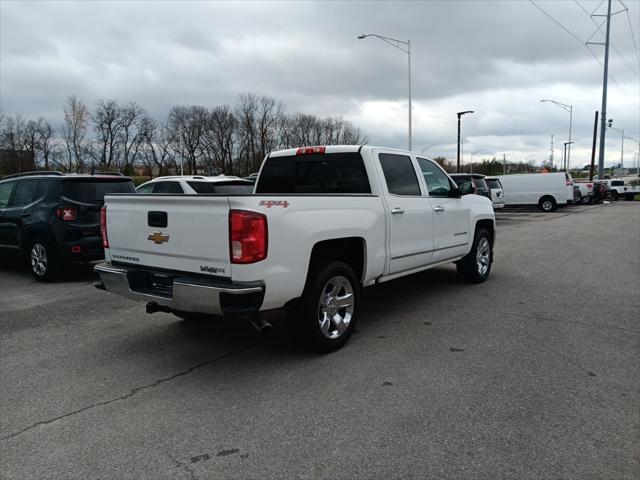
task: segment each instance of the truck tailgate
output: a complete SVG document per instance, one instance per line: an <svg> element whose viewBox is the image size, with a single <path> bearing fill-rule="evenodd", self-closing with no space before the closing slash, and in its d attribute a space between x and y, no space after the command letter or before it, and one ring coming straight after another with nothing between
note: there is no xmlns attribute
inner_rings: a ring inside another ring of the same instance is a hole
<svg viewBox="0 0 640 480"><path fill-rule="evenodd" d="M136 195L106 195L107 228L109 245L108 258L114 262L225 277L231 277L229 254L229 204L227 196Z"/></svg>

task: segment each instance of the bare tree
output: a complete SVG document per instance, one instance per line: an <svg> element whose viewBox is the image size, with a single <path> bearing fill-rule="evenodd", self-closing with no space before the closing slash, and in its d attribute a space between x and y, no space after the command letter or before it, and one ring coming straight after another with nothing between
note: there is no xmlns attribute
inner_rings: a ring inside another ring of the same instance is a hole
<svg viewBox="0 0 640 480"><path fill-rule="evenodd" d="M69 171L81 172L84 169L86 156L89 150L89 146L85 138L87 131L89 119L89 112L85 104L74 95L68 98L64 110L64 123L62 129L62 133L66 150Z"/></svg>
<svg viewBox="0 0 640 480"><path fill-rule="evenodd" d="M4 149L11 150L22 150L24 147L26 123L22 116L18 114L14 115L6 115L0 125L0 144Z"/></svg>
<svg viewBox="0 0 640 480"><path fill-rule="evenodd" d="M140 149L144 143L144 134L141 130L141 124L147 116L146 111L134 102L132 102L120 108L122 127L119 135L122 146L123 160L121 169L126 173L131 173L133 167Z"/></svg>
<svg viewBox="0 0 640 480"><path fill-rule="evenodd" d="M175 131L172 144L173 149L178 153L180 160L187 162L188 171L192 174L198 174L198 165L200 158L205 154L204 136L207 120L207 112L206 108L199 106L174 106L170 112L168 120L168 128Z"/></svg>
<svg viewBox="0 0 640 480"><path fill-rule="evenodd" d="M109 170L113 165L118 163L120 151L120 133L123 127L121 109L115 100L105 100L101 99L96 102L96 106L91 118L94 124L94 129L97 135L96 142L97 146L94 158L99 164L101 169Z"/></svg>
<svg viewBox="0 0 640 480"><path fill-rule="evenodd" d="M228 104L214 108L208 115L206 128L204 134L204 141L211 170L223 172L233 175L237 173L234 163L234 152L237 138L237 120Z"/></svg>

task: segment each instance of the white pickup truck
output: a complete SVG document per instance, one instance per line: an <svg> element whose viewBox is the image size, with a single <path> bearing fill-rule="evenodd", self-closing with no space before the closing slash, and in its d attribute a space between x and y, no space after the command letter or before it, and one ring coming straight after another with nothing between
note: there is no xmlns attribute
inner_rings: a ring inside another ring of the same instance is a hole
<svg viewBox="0 0 640 480"><path fill-rule="evenodd" d="M361 288L454 261L462 278L472 283L484 282L491 270L496 223L490 199L476 195L462 195L469 186L464 184L459 189L438 164L415 153L371 146L327 146L283 150L271 153L264 159L253 194L176 195L136 194L106 196L102 217L102 233L106 262L94 267L101 279L95 287L146 302L148 312L165 311L186 318L203 314L249 316L257 326L265 325L258 312L286 307L291 327L307 345L319 351L332 351L342 346L353 332L358 314Z"/></svg>

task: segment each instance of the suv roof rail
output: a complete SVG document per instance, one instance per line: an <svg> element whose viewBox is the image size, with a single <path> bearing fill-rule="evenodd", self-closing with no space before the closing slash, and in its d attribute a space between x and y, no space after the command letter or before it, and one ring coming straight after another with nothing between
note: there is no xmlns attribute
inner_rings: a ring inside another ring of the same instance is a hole
<svg viewBox="0 0 640 480"><path fill-rule="evenodd" d="M119 176L124 176L124 174L120 172L115 171L111 172L109 171L105 171L107 172L93 172L92 176L93 175L100 175Z"/></svg>
<svg viewBox="0 0 640 480"><path fill-rule="evenodd" d="M61 172L57 171L30 171L28 172L23 172L11 174L4 177L4 179L16 178L21 177L28 176L49 175L64 176L65 174Z"/></svg>

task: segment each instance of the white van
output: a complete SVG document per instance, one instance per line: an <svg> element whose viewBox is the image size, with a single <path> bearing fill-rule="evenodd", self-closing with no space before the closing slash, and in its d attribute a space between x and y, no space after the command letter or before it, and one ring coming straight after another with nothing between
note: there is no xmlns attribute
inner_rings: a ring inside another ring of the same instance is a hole
<svg viewBox="0 0 640 480"><path fill-rule="evenodd" d="M520 174L497 176L503 187L505 200L508 205L536 205L541 209L546 212L554 211L558 206L566 206L567 202L569 198L568 189L573 187L571 183L564 172L556 173Z"/></svg>

